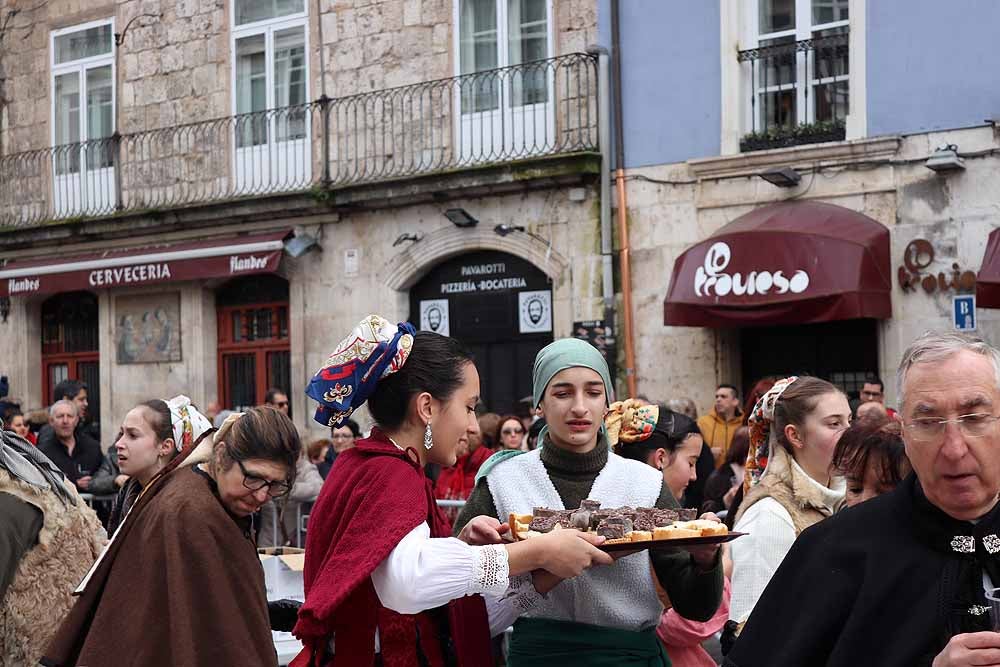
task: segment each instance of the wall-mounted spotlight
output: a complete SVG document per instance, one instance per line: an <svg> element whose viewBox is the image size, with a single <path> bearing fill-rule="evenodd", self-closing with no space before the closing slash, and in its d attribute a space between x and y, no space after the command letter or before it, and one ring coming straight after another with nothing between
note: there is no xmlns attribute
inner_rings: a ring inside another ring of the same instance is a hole
<svg viewBox="0 0 1000 667"><path fill-rule="evenodd" d="M964 160L958 155L957 145L949 144L940 147L931 155L925 163L926 167L936 172L942 172L960 170L965 170Z"/></svg>
<svg viewBox="0 0 1000 667"><path fill-rule="evenodd" d="M444 212L445 217L453 223L456 227L463 228L468 228L476 226L479 221L468 213L465 209L459 208L452 208L454 209L449 209Z"/></svg>
<svg viewBox="0 0 1000 667"><path fill-rule="evenodd" d="M764 180L778 187L792 187L798 185L801 180L801 176L795 169L785 166L767 169L759 172L758 176Z"/></svg>
<svg viewBox="0 0 1000 667"><path fill-rule="evenodd" d="M423 237L421 234L407 233L403 233L396 238L392 245L394 247L398 246L405 242L417 242L421 241Z"/></svg>
<svg viewBox="0 0 1000 667"><path fill-rule="evenodd" d="M495 233L502 237L506 236L512 232L517 231L524 232L526 227L518 225L499 224L494 227Z"/></svg>
<svg viewBox="0 0 1000 667"><path fill-rule="evenodd" d="M319 244L316 238L306 233L301 233L284 242L284 249L287 254L294 258L300 257L314 248L319 248Z"/></svg>

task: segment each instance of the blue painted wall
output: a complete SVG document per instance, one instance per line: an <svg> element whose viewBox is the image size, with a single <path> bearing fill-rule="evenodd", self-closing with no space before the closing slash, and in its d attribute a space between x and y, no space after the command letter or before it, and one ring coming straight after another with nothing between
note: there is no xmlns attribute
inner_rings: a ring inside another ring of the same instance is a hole
<svg viewBox="0 0 1000 667"><path fill-rule="evenodd" d="M720 17L718 0L620 0L620 37L622 45L623 109L626 168L680 162L694 158L718 155L720 151L721 119ZM610 0L598 0L598 20L600 43L611 49Z"/></svg>
<svg viewBox="0 0 1000 667"><path fill-rule="evenodd" d="M953 128L982 124L984 119L1000 117L1000 3L996 0L867 0L867 82L868 136L874 136Z"/></svg>

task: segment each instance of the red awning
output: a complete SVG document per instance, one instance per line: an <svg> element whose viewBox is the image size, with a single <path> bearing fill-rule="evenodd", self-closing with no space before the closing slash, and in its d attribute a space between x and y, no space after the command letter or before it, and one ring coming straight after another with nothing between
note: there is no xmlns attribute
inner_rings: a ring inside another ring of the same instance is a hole
<svg viewBox="0 0 1000 667"><path fill-rule="evenodd" d="M808 323L858 318L891 318L891 280L889 231L885 226L861 214L839 206L817 202L783 202L755 209L726 225L715 234L684 252L676 261L664 305L664 324L676 326L727 327Z"/></svg>
<svg viewBox="0 0 1000 667"><path fill-rule="evenodd" d="M976 307L995 308L1000 308L1000 229L995 229L990 233L981 267L976 278Z"/></svg>
<svg viewBox="0 0 1000 667"><path fill-rule="evenodd" d="M207 241L160 245L122 250L111 250L94 254L36 260L13 261L0 268L0 296L27 296L79 290L90 290L131 285L140 285L275 272L281 259L284 239L291 233L286 231L235 237Z"/></svg>

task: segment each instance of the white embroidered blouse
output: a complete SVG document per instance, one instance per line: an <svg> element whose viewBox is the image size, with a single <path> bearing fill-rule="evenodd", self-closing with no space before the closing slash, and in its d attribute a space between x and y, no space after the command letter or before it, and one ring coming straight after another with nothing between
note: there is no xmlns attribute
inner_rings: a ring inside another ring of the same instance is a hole
<svg viewBox="0 0 1000 667"><path fill-rule="evenodd" d="M431 538L429 525L425 522L415 528L400 541L389 555L372 573L372 582L382 605L398 613L411 614L441 606L451 600L472 594L483 594L490 618L491 635L501 634L522 613L543 598L535 590L529 574L510 578L507 551L503 545L472 546L456 538Z"/></svg>

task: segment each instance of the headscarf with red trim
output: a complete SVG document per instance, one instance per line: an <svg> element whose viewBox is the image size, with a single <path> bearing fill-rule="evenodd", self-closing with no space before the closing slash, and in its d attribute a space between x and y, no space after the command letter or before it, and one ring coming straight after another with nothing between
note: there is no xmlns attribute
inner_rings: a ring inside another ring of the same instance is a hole
<svg viewBox="0 0 1000 667"><path fill-rule="evenodd" d="M339 427L359 407L364 404L374 391L379 380L399 370L405 363L412 349L414 329L412 324L405 322L395 325L379 315L372 314L363 319L346 338L339 343L324 365L315 375L306 389L306 393L320 404L315 413L315 420L324 426Z"/></svg>
<svg viewBox="0 0 1000 667"><path fill-rule="evenodd" d="M757 484L766 470L770 451L777 443L773 425L775 407L782 394L799 377L791 376L778 381L759 399L748 420L750 444L745 470L744 493Z"/></svg>

